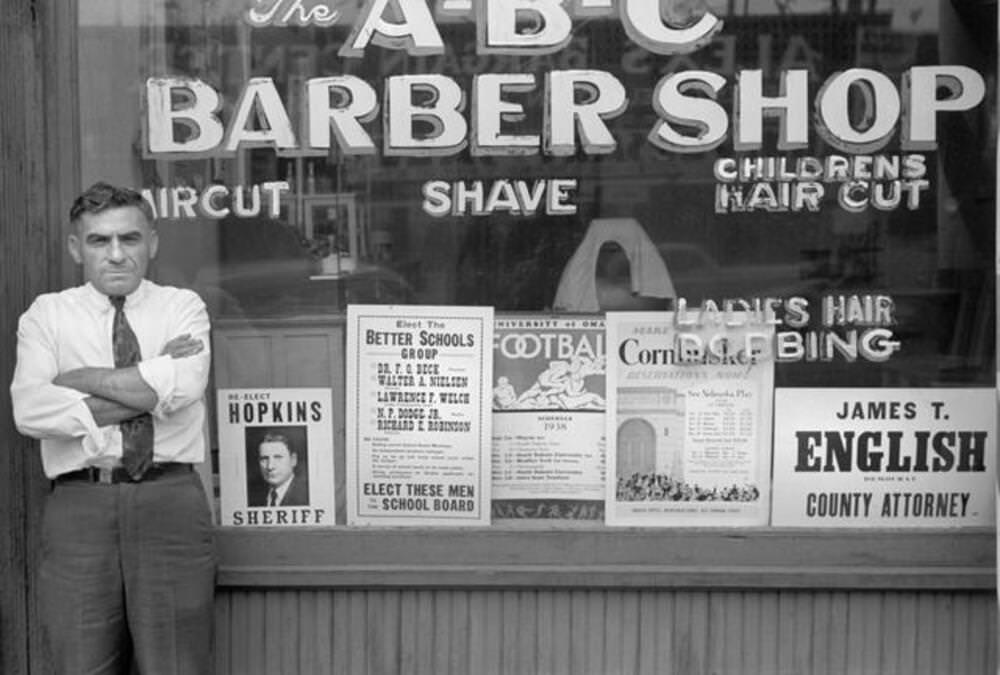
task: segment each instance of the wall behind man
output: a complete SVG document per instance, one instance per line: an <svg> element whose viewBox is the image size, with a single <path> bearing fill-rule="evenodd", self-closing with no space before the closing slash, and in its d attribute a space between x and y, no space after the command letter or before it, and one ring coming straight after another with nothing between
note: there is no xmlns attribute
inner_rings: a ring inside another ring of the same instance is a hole
<svg viewBox="0 0 1000 675"><path fill-rule="evenodd" d="M37 443L19 435L14 428L8 389L15 363L17 318L37 294L60 287L67 271L60 265L41 262L64 260L62 223L72 197L78 190L79 167L75 120L76 110L75 33L76 0L43 3L35 0L0 0L0 61L4 75L0 80L0 247L0 315L3 325L0 347L0 527L0 663L0 673L48 673L42 658L35 611L33 570L37 569L37 533L42 495L47 488L41 469Z"/></svg>

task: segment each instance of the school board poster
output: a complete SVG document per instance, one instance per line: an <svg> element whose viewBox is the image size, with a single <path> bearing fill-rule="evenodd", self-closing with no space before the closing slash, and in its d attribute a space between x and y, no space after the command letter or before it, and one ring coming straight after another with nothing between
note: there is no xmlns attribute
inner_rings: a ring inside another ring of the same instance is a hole
<svg viewBox="0 0 1000 675"><path fill-rule="evenodd" d="M801 389L781 388L776 391L775 416L773 526L898 528L991 527L995 518L996 394L994 389Z"/></svg>
<svg viewBox="0 0 1000 675"><path fill-rule="evenodd" d="M774 327L748 313L717 313L703 319L681 321L677 313L608 312L607 317L608 385L606 520L608 525L663 526L737 526L766 525L768 517L770 455L774 362L770 349Z"/></svg>
<svg viewBox="0 0 1000 675"><path fill-rule="evenodd" d="M219 445L220 498L223 525L240 526L302 526L335 525L333 422L331 390L327 388L269 388L265 389L219 389L217 396L217 410Z"/></svg>
<svg viewBox="0 0 1000 675"><path fill-rule="evenodd" d="M603 317L551 317L507 315L497 317L494 324L493 449L493 517L517 519L527 518L586 520L604 520L605 442L605 326Z"/></svg>
<svg viewBox="0 0 1000 675"><path fill-rule="evenodd" d="M347 315L347 485L348 525L411 525L415 526L488 525L490 521L490 481L493 307L349 305Z"/></svg>

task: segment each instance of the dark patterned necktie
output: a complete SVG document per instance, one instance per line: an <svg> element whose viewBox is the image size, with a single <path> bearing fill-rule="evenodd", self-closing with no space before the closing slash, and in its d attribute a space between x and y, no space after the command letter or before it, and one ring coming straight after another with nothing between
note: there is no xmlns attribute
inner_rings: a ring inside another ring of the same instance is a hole
<svg viewBox="0 0 1000 675"><path fill-rule="evenodd" d="M269 506L277 506L277 489L272 487L269 492Z"/></svg>
<svg viewBox="0 0 1000 675"><path fill-rule="evenodd" d="M123 448L122 462L125 469L133 480L140 480L153 461L153 426L151 413L146 412L124 421L120 423ZM123 309L125 296L112 296L111 302L115 310L112 333L115 367L122 368L136 365L141 359L140 348L135 334L128 322Z"/></svg>

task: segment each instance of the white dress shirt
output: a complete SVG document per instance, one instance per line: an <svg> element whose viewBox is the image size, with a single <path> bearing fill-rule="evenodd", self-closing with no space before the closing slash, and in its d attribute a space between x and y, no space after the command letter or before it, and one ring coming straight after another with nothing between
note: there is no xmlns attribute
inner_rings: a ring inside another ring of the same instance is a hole
<svg viewBox="0 0 1000 675"><path fill-rule="evenodd" d="M16 426L21 433L41 440L43 468L49 478L90 466L109 468L119 464L122 453L121 435L117 424L98 427L85 401L87 394L51 383L58 374L81 367L114 367L112 340L113 308L108 297L89 284L39 296L18 321L17 367L10 387ZM209 319L204 304L195 292L145 281L125 299L124 312L139 341L142 357L137 367L141 378L155 391L158 403L153 410L155 462L199 463L205 458L205 393L210 367ZM202 342L204 349L196 355L177 359L159 354L169 340L186 333Z"/></svg>

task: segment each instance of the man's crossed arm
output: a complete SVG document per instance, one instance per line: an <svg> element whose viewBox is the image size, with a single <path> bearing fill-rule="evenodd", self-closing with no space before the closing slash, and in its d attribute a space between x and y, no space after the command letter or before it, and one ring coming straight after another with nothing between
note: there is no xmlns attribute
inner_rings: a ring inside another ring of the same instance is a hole
<svg viewBox="0 0 1000 675"><path fill-rule="evenodd" d="M156 392L142 378L136 366L121 368L82 367L59 374L52 382L56 385L72 388L89 395L84 401L90 410L98 426L114 424L151 410L156 407L158 401ZM179 359L200 353L204 348L202 341L184 333L172 339L166 344L160 354Z"/></svg>

